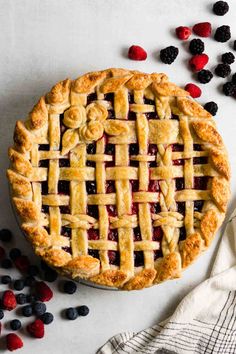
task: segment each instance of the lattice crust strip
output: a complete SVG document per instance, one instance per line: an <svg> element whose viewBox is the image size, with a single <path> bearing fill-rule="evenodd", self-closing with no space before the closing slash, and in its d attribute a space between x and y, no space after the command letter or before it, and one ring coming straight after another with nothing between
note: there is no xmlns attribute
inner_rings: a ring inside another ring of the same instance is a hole
<svg viewBox="0 0 236 354"><path fill-rule="evenodd" d="M88 279L96 283L130 290L143 288L181 275L181 270L189 265L203 251L209 246L224 217L229 196L229 165L226 151L211 115L189 97L187 92L172 84L164 74L148 74L121 69L109 69L99 72L88 73L73 81L67 79L56 84L49 93L38 101L25 122L17 121L14 136L15 145L9 151L11 166L7 173L12 187L16 209L22 220L22 227L37 254L60 272L71 276Z"/></svg>

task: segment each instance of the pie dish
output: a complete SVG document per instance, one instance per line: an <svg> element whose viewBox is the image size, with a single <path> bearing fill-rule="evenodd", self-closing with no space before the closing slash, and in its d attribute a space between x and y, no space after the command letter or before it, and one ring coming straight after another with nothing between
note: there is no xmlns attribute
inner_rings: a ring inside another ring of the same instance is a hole
<svg viewBox="0 0 236 354"><path fill-rule="evenodd" d="M222 139L210 114L188 96L188 92L169 82L166 75L155 73L149 74L122 69L108 69L103 71L87 73L73 81L67 79L56 84L33 108L26 121L17 121L14 136L14 146L9 149L11 166L7 173L12 189L14 205L22 223L22 229L33 246L35 253L60 272L70 277L87 279L97 284L129 290L140 289L171 279L180 277L182 270L194 261L210 244L225 215L227 203L230 195L229 186L230 171L227 154Z"/></svg>

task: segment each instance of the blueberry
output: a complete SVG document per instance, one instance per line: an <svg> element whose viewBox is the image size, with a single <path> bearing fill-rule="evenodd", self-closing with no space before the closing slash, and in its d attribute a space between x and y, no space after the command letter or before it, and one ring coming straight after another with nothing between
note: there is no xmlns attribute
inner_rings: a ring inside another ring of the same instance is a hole
<svg viewBox="0 0 236 354"><path fill-rule="evenodd" d="M1 263L1 267L5 269L8 269L12 267L12 263L11 260L6 258L7 259L4 259Z"/></svg>
<svg viewBox="0 0 236 354"><path fill-rule="evenodd" d="M44 324L48 325L49 324L52 322L53 322L54 317L52 313L46 312L40 316L40 318Z"/></svg>
<svg viewBox="0 0 236 354"><path fill-rule="evenodd" d="M44 314L46 311L46 305L42 302L36 302L33 306L33 311L36 316L40 316Z"/></svg>
<svg viewBox="0 0 236 354"><path fill-rule="evenodd" d="M7 275L3 276L2 276L1 280L2 284L9 284L11 281L11 277Z"/></svg>
<svg viewBox="0 0 236 354"><path fill-rule="evenodd" d="M34 277L32 276L27 276L25 279L25 286L27 286L31 287L36 281Z"/></svg>
<svg viewBox="0 0 236 354"><path fill-rule="evenodd" d="M78 315L81 316L87 316L89 313L89 308L85 305L81 305L83 306L79 306L77 309Z"/></svg>
<svg viewBox="0 0 236 354"><path fill-rule="evenodd" d="M41 260L40 264L42 269L42 270L46 271L47 269L51 269L50 268L45 262Z"/></svg>
<svg viewBox="0 0 236 354"><path fill-rule="evenodd" d="M14 260L21 256L21 252L20 249L16 248L14 248L10 250L9 255L10 259Z"/></svg>
<svg viewBox="0 0 236 354"><path fill-rule="evenodd" d="M68 294L72 294L75 293L76 289L77 291L77 286L74 282L70 281L66 281L64 284L63 288L64 292Z"/></svg>
<svg viewBox="0 0 236 354"><path fill-rule="evenodd" d="M32 316L33 312L33 309L31 305L27 305L23 307L22 310L22 315L26 317L28 317Z"/></svg>
<svg viewBox="0 0 236 354"><path fill-rule="evenodd" d="M49 268L45 271L44 275L44 279L48 282L53 282L57 279L58 275L56 271L53 269Z"/></svg>
<svg viewBox="0 0 236 354"><path fill-rule="evenodd" d="M13 285L14 289L19 291L23 289L25 285L24 280L22 279L18 279L16 280L15 280Z"/></svg>
<svg viewBox="0 0 236 354"><path fill-rule="evenodd" d="M65 314L67 319L72 320L74 320L78 317L78 313L76 309L74 308L67 308Z"/></svg>
<svg viewBox="0 0 236 354"><path fill-rule="evenodd" d="M2 309L0 309L0 320L4 317L4 313Z"/></svg>
<svg viewBox="0 0 236 354"><path fill-rule="evenodd" d="M39 268L35 265L30 265L28 269L28 274L31 276L35 276L39 274Z"/></svg>
<svg viewBox="0 0 236 354"><path fill-rule="evenodd" d="M21 327L21 321L17 319L13 319L15 320L10 321L10 328L15 331L20 329Z"/></svg>
<svg viewBox="0 0 236 354"><path fill-rule="evenodd" d="M12 238L12 234L10 230L6 229L2 229L1 231L0 229L0 240L3 242L10 242Z"/></svg>
<svg viewBox="0 0 236 354"><path fill-rule="evenodd" d="M26 303L27 302L27 298L25 294L24 293L20 293L16 295L16 297L17 303L21 305Z"/></svg>

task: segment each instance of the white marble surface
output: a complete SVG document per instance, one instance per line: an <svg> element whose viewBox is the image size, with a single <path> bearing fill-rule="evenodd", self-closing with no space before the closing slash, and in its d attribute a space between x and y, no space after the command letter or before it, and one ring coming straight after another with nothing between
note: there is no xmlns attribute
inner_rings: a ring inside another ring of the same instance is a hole
<svg viewBox="0 0 236 354"><path fill-rule="evenodd" d="M66 77L74 78L84 72L113 66L120 67L134 68L149 72L156 71L165 71L175 83L182 85L192 80L191 72L185 67L188 56L186 46L178 41L173 34L176 26L189 25L202 21L211 21L214 27L221 24L230 24L232 28L232 38L236 38L235 14L236 2L230 0L231 12L224 17L216 17L208 11L213 1L199 0L99 0L46 0L0 0L0 93L1 116L0 121L0 170L1 176L0 211L0 227L10 227L14 232L15 238L14 243L24 248L26 253L31 255L31 249L24 239L14 219L9 200L5 171L8 165L7 148L11 143L14 124L17 119L23 119L39 96L46 92L54 83ZM211 248L190 268L185 272L181 280L170 282L138 292L104 291L80 285L76 296L64 296L55 289L55 296L48 309L54 313L56 321L46 328L45 340L33 340L22 334L26 346L20 352L39 354L51 351L58 354L67 353L91 354L111 336L121 331L130 330L137 331L153 324L169 315L184 295L208 275L219 235ZM236 147L235 100L221 95L219 89L224 80L219 78L214 78L211 83L203 87L203 94L199 101L203 103L213 99L219 103L219 111L216 120L220 131L227 145L232 166L232 199L229 210L233 209L236 187ZM61 308L87 303L91 311L88 317L69 322L61 319L60 312ZM173 65L169 66L159 63L157 52L161 48L171 44L180 46L180 55ZM230 43L220 44L211 39L205 39L206 51L210 57L209 68L213 69L220 54L230 49ZM131 44L141 44L148 52L149 56L146 62L135 62L128 60L124 54ZM12 318L15 314L8 314L8 319ZM231 68L236 69L236 63Z"/></svg>

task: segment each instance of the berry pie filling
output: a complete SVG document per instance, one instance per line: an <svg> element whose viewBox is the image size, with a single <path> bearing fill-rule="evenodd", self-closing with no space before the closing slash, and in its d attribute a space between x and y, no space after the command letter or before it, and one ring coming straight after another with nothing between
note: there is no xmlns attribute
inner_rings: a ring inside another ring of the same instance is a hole
<svg viewBox="0 0 236 354"><path fill-rule="evenodd" d="M133 240L136 241L140 241L142 240L140 227L137 227L133 229Z"/></svg>
<svg viewBox="0 0 236 354"><path fill-rule="evenodd" d="M92 229L87 230L88 238L88 240L98 240L99 238L99 230L97 229L90 228Z"/></svg>
<svg viewBox="0 0 236 354"><path fill-rule="evenodd" d="M116 229L110 229L108 233L108 240L118 242L118 230Z"/></svg>
<svg viewBox="0 0 236 354"><path fill-rule="evenodd" d="M65 236L66 237L71 238L71 228L65 227L67 226L62 226L61 229L61 235Z"/></svg>

